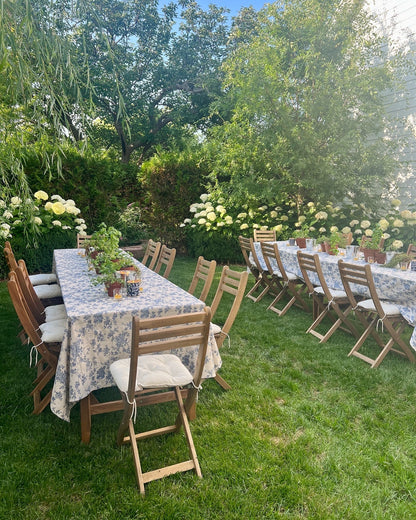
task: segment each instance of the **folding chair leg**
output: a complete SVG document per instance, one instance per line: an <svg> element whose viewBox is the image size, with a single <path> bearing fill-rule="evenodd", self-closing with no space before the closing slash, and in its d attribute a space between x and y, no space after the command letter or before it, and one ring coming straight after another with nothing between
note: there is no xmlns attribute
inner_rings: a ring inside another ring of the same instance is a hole
<svg viewBox="0 0 416 520"><path fill-rule="evenodd" d="M185 409L180 390L178 387L175 387L175 392L179 409L180 411L180 416L188 445L190 455L193 462L195 471L198 477L202 479L202 474L196 452L191 432L190 430L188 418Z"/></svg>
<svg viewBox="0 0 416 520"><path fill-rule="evenodd" d="M215 379L220 386L225 390L230 390L231 388L231 387L218 373L215 375Z"/></svg>
<svg viewBox="0 0 416 520"><path fill-rule="evenodd" d="M139 488L141 495L145 495L145 492L143 476L138 449L137 442L135 435L134 426L132 421L130 418L128 425L129 432L130 438L130 443L132 448L137 484Z"/></svg>

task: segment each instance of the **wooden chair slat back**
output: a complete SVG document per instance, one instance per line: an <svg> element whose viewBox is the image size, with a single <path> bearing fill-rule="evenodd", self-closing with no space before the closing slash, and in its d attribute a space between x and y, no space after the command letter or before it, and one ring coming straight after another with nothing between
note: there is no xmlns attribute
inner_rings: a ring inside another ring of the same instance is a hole
<svg viewBox="0 0 416 520"><path fill-rule="evenodd" d="M232 270L227 266L224 265L218 287L211 306L212 316L214 317L224 293L228 293L235 297L234 298L230 310L222 329L223 333L217 343L219 347L222 343L225 336L230 330L236 318L243 298L247 283L248 277L248 272L246 271L240 272Z"/></svg>
<svg viewBox="0 0 416 520"><path fill-rule="evenodd" d="M284 280L288 282L288 276L285 269L281 259L277 244L268 242L262 242L261 246L263 257L267 267L268 273L272 273L274 269L271 263L271 260L275 260L277 264L279 272Z"/></svg>
<svg viewBox="0 0 416 520"><path fill-rule="evenodd" d="M128 393L132 401L135 392L138 357L141 355L169 350L172 348L182 348L192 346L198 346L199 350L196 364L194 372L194 383L197 388L201 381L204 362L206 355L211 317L211 310L207 306L204 311L200 312L183 314L175 316L141 320L140 318L134 316L132 326L132 339Z"/></svg>
<svg viewBox="0 0 416 520"><path fill-rule="evenodd" d="M216 266L216 260L209 261L204 259L202 255L198 259L194 274L188 292L193 295L197 287L199 281L203 281L203 286L200 294L198 297L201 301L205 301L207 297L215 274Z"/></svg>
<svg viewBox="0 0 416 520"><path fill-rule="evenodd" d="M274 230L261 230L255 229L254 232L254 241L262 241L275 242L276 240L276 231Z"/></svg>
<svg viewBox="0 0 416 520"><path fill-rule="evenodd" d="M145 266L149 258L151 259L149 264L148 267L153 270L156 264L159 254L161 247L161 242L156 242L149 238L145 253L143 257L142 262Z"/></svg>
<svg viewBox="0 0 416 520"><path fill-rule="evenodd" d="M164 265L164 271L162 275L166 279L168 278L172 268L176 254L176 248L169 248L164 244L161 248L159 257L154 271L159 274Z"/></svg>

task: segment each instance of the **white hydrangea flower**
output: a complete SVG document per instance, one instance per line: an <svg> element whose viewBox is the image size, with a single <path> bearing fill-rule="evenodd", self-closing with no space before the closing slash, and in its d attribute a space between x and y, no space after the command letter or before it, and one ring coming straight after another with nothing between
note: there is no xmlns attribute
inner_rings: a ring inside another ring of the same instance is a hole
<svg viewBox="0 0 416 520"><path fill-rule="evenodd" d="M200 197L200 198L202 202L206 202L208 199L208 194L204 193L205 194L201 194Z"/></svg>
<svg viewBox="0 0 416 520"><path fill-rule="evenodd" d="M322 233L326 233L326 228L322 227L319 228L319 233L324 234Z"/></svg>
<svg viewBox="0 0 416 520"><path fill-rule="evenodd" d="M392 236L388 233L383 233L382 238L386 240L390 238Z"/></svg>
<svg viewBox="0 0 416 520"><path fill-rule="evenodd" d="M66 201L59 195L55 194L51 196L51 200L55 200L59 202L63 203Z"/></svg>
<svg viewBox="0 0 416 520"><path fill-rule="evenodd" d="M395 219L393 223L393 227L394 226L398 228L403 227L404 225L403 221L399 219Z"/></svg>
<svg viewBox="0 0 416 520"><path fill-rule="evenodd" d="M411 219L412 217L412 212L409 210L404 210L400 212L401 217L407 219Z"/></svg>
<svg viewBox="0 0 416 520"><path fill-rule="evenodd" d="M363 220L361 223L361 227L364 229L366 229L370 227L371 223L367 220Z"/></svg>
<svg viewBox="0 0 416 520"><path fill-rule="evenodd" d="M1 209L6 207L6 202L4 200L0 199L0 207Z"/></svg>
<svg viewBox="0 0 416 520"><path fill-rule="evenodd" d="M6 223L2 223L0 227L1 227L2 230L9 231L10 229L10 225Z"/></svg>
<svg viewBox="0 0 416 520"><path fill-rule="evenodd" d="M382 218L379 222L379 226L382 231L383 231L387 230L389 226L389 222L384 218Z"/></svg>
<svg viewBox="0 0 416 520"><path fill-rule="evenodd" d="M282 221L288 221L288 216L286 215L282 215L281 218Z"/></svg>
<svg viewBox="0 0 416 520"><path fill-rule="evenodd" d="M249 225L248 227L248 224L244 223L240 226L240 230L243 230L248 229Z"/></svg>
<svg viewBox="0 0 416 520"><path fill-rule="evenodd" d="M216 220L216 216L215 212L212 211L207 214L207 219L212 222Z"/></svg>
<svg viewBox="0 0 416 520"><path fill-rule="evenodd" d="M298 219L299 222L301 223L305 222L306 218L306 216L302 215L300 215Z"/></svg>
<svg viewBox="0 0 416 520"><path fill-rule="evenodd" d="M62 226L62 229L65 230L70 230L71 228L71 226L67 225Z"/></svg>
<svg viewBox="0 0 416 520"><path fill-rule="evenodd" d="M281 232L283 228L282 224L279 224L273 227L273 229L277 232Z"/></svg>
<svg viewBox="0 0 416 520"><path fill-rule="evenodd" d="M238 219L243 219L247 217L247 213L243 212L241 214L240 212L237 216Z"/></svg>
<svg viewBox="0 0 416 520"><path fill-rule="evenodd" d="M354 234L360 235L362 234L362 230L360 229L356 229L354 232Z"/></svg>
<svg viewBox="0 0 416 520"><path fill-rule="evenodd" d="M329 217L328 216L327 212L323 211L320 211L316 213L315 218L319 220L325 220Z"/></svg>
<svg viewBox="0 0 416 520"><path fill-rule="evenodd" d="M225 218L225 223L229 225L233 223L233 220L231 216L227 215Z"/></svg>
<svg viewBox="0 0 416 520"><path fill-rule="evenodd" d="M373 235L373 231L370 229L366 229L365 232L365 236L370 237Z"/></svg>
<svg viewBox="0 0 416 520"><path fill-rule="evenodd" d="M198 220L198 224L201 225L205 224L206 223L206 219L205 218L201 218Z"/></svg>
<svg viewBox="0 0 416 520"><path fill-rule="evenodd" d="M192 204L190 207L189 211L192 213L196 213L198 208L197 207L195 204Z"/></svg>
<svg viewBox="0 0 416 520"><path fill-rule="evenodd" d="M3 216L4 218L9 219L13 218L13 214L10 211L6 210L5 212L4 210Z"/></svg>
<svg viewBox="0 0 416 520"><path fill-rule="evenodd" d="M355 220L351 220L350 225L352 227L353 227L359 224L359 221L354 219Z"/></svg>
<svg viewBox="0 0 416 520"><path fill-rule="evenodd" d="M45 191L41 190L40 190L35 193L34 192L34 197L38 200L48 200L48 195Z"/></svg>
<svg viewBox="0 0 416 520"><path fill-rule="evenodd" d="M202 211L198 214L202 217L206 217L207 215L207 211L205 210Z"/></svg>
<svg viewBox="0 0 416 520"><path fill-rule="evenodd" d="M398 199L394 199L391 201L391 205L397 208L398 207L401 205L401 201Z"/></svg>
<svg viewBox="0 0 416 520"><path fill-rule="evenodd" d="M270 212L270 217L273 218L277 218L278 214L277 212L273 210L273 211Z"/></svg>
<svg viewBox="0 0 416 520"><path fill-rule="evenodd" d="M337 226L331 226L330 228L330 232L333 233L338 232L338 230L339 230Z"/></svg>
<svg viewBox="0 0 416 520"><path fill-rule="evenodd" d="M221 221L217 223L217 227L222 227L226 224L222 221Z"/></svg>
<svg viewBox="0 0 416 520"><path fill-rule="evenodd" d="M342 233L347 234L351 232L351 228L349 226L345 226L342 230Z"/></svg>
<svg viewBox="0 0 416 520"><path fill-rule="evenodd" d="M44 206L47 211L48 211L52 210L53 204L53 203L49 201L44 205L46 206Z"/></svg>
<svg viewBox="0 0 416 520"><path fill-rule="evenodd" d="M311 208L315 206L314 202L310 201L312 202L308 202L307 205L307 206Z"/></svg>
<svg viewBox="0 0 416 520"><path fill-rule="evenodd" d="M42 222L41 218L40 218L36 216L35 218L34 216L34 223L38 225L41 225L42 223Z"/></svg>
<svg viewBox="0 0 416 520"><path fill-rule="evenodd" d="M182 223L178 226L182 228L185 227L185 223Z"/></svg>
<svg viewBox="0 0 416 520"><path fill-rule="evenodd" d="M77 224L84 224L85 222L85 220L81 218L78 218L74 219L74 222Z"/></svg>
<svg viewBox="0 0 416 520"><path fill-rule="evenodd" d="M12 197L10 201L11 205L15 206L19 206L22 202L22 199L19 197L15 196L13 197Z"/></svg>
<svg viewBox="0 0 416 520"><path fill-rule="evenodd" d="M191 224L191 220L190 218L186 218L185 220L184 218L184 224Z"/></svg>
<svg viewBox="0 0 416 520"><path fill-rule="evenodd" d="M63 226L61 225L63 224L59 221L57 220L53 220L55 221L52 221L52 225L59 227Z"/></svg>
<svg viewBox="0 0 416 520"><path fill-rule="evenodd" d="M394 240L391 246L391 247L393 250L397 250L403 247L403 242L400 240Z"/></svg>

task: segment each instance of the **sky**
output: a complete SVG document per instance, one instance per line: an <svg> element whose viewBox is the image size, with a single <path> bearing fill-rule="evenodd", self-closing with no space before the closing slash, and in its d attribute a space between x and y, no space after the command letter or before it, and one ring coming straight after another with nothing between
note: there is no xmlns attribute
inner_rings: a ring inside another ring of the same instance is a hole
<svg viewBox="0 0 416 520"><path fill-rule="evenodd" d="M220 7L226 8L230 10L230 17L235 16L239 12L242 7L247 7L252 6L256 10L261 9L265 3L270 3L263 0L196 0L200 7L206 10L210 4L214 4Z"/></svg>

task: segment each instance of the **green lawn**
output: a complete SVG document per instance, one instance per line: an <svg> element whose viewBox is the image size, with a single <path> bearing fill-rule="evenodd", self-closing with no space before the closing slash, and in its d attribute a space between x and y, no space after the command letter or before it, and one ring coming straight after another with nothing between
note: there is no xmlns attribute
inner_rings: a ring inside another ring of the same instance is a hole
<svg viewBox="0 0 416 520"><path fill-rule="evenodd" d="M222 348L223 367L221 373L233 387L226 393L213 381L206 381L200 394L197 418L191 425L204 479L198 480L192 471L148 484L144 499L137 492L130 447L117 447L115 439L121 413L93 416L92 439L88 447L80 443L79 406L73 409L70 423L62 422L48 409L39 416L31 416L32 404L30 396L35 369L29 367L29 349L17 340L18 321L9 301L6 284L0 283L1 327L0 353L2 364L0 385L0 519L239 519L416 519L416 391L415 366L390 353L378 369L372 370L361 360L347 357L354 338L339 331L324 346L305 332L311 317L295 307L283 318L267 310L268 297L256 304L245 298L231 333L231 344ZM181 452L184 440L175 435L146 441L145 469L149 461L165 460L165 454ZM187 289L195 264L193 260L177 258L170 279ZM139 417L148 423L154 418L140 409Z"/></svg>

